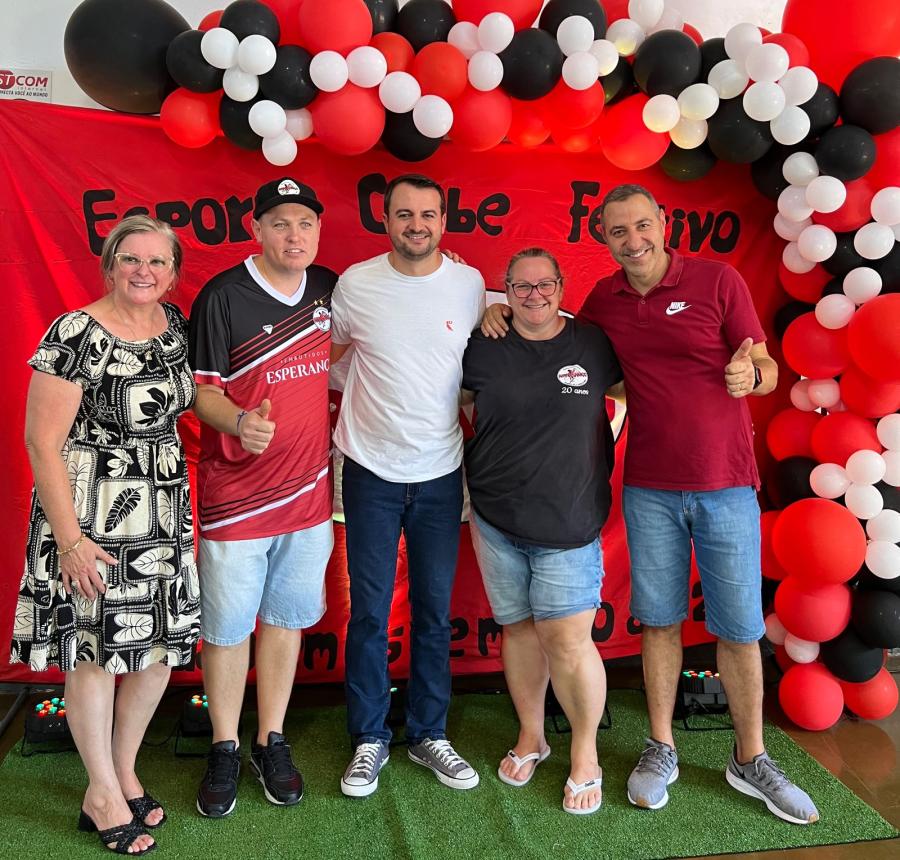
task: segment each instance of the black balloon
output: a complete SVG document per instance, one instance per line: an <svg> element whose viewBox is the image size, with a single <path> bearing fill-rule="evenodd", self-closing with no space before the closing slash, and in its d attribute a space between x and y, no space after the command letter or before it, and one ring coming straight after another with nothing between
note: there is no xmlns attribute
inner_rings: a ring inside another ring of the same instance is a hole
<svg viewBox="0 0 900 860"><path fill-rule="evenodd" d="M415 52L420 51L425 45L438 41L446 41L450 30L457 21L450 6L442 0L409 0L398 13L395 26L396 31L410 42Z"/></svg>
<svg viewBox="0 0 900 860"><path fill-rule="evenodd" d="M177 86L167 70L166 57L168 46L177 35L191 28L188 22L173 8L161 0L144 0L140 3L124 3L119 0L84 0L71 15L65 29L64 48L67 65L74 79L85 93L97 102L112 110L143 114L158 113L165 97Z"/></svg>
<svg viewBox="0 0 900 860"><path fill-rule="evenodd" d="M385 125L381 140L383 144L390 154L401 160L409 162L416 162L424 160L436 152L441 142L441 138L431 138L421 134L415 126L411 112L399 114L387 111L385 115Z"/></svg>
<svg viewBox="0 0 900 860"><path fill-rule="evenodd" d="M202 56L200 46L204 33L198 30L190 30L179 34L169 45L166 57L166 62L169 73L178 85L194 92L203 93L214 92L221 88L224 71L211 66Z"/></svg>
<svg viewBox="0 0 900 860"><path fill-rule="evenodd" d="M851 619L855 630L863 641L872 647L892 649L900 647L900 595L886 591L869 590L857 592L853 598Z"/></svg>
<svg viewBox="0 0 900 860"><path fill-rule="evenodd" d="M809 117L811 125L806 141L813 140L832 127L839 117L839 103L837 93L828 85L820 82L815 93L812 98L800 106Z"/></svg>
<svg viewBox="0 0 900 860"><path fill-rule="evenodd" d="M560 79L564 57L555 38L544 30L535 28L528 28L516 32L509 46L499 54L504 70L501 86L509 95L521 100L534 100L548 94Z"/></svg>
<svg viewBox="0 0 900 860"><path fill-rule="evenodd" d="M659 167L671 178L680 181L690 181L699 179L707 175L717 163L717 159L705 143L693 149L683 149L671 143L659 163Z"/></svg>
<svg viewBox="0 0 900 860"><path fill-rule="evenodd" d="M814 154L820 173L833 176L845 182L857 179L866 174L873 165L876 154L875 143L870 133L859 126L849 125L842 125L830 129L822 135L815 149Z"/></svg>
<svg viewBox="0 0 900 860"><path fill-rule="evenodd" d="M848 75L841 87L840 96L840 111L845 123L859 126L874 134L884 133L900 125L900 59L893 57L876 57L860 64Z"/></svg>
<svg viewBox="0 0 900 860"><path fill-rule="evenodd" d="M804 314L814 311L815 305L796 300L792 300L784 305L775 312L773 320L773 331L779 339L782 338L790 323Z"/></svg>
<svg viewBox="0 0 900 860"><path fill-rule="evenodd" d="M225 137L233 143L242 148L252 150L261 150L263 138L258 135L251 129L248 118L250 109L255 103L261 100L260 96L250 101L244 102L235 101L224 95L220 104L220 124Z"/></svg>
<svg viewBox="0 0 900 860"><path fill-rule="evenodd" d="M623 57L619 57L616 67L607 75L598 78L604 90L606 105L612 105L634 93L636 89L631 64Z"/></svg>
<svg viewBox="0 0 900 860"><path fill-rule="evenodd" d="M607 28L607 21L605 9L597 0L549 0L541 13L538 24L539 28L549 33L555 40L559 26L565 18L575 15L585 17L593 24L595 41L604 38Z"/></svg>
<svg viewBox="0 0 900 860"><path fill-rule="evenodd" d="M895 487L890 485L883 481L881 481L874 485L879 491L883 500L883 508L896 511L900 511L900 487Z"/></svg>
<svg viewBox="0 0 900 860"><path fill-rule="evenodd" d="M853 269L862 266L867 266L871 263L857 253L852 242L856 231L836 233L836 248L832 256L821 263L824 269L834 276L842 278Z"/></svg>
<svg viewBox="0 0 900 860"><path fill-rule="evenodd" d="M884 257L875 261L869 261L868 265L873 268L881 275L882 281L881 294L900 292L900 243L895 242L890 252Z"/></svg>
<svg viewBox="0 0 900 860"><path fill-rule="evenodd" d="M848 625L844 632L834 639L820 644L820 659L837 678L848 682L861 683L870 680L880 671L884 661L883 649L876 647L871 647L859 637L852 625Z"/></svg>
<svg viewBox="0 0 900 860"><path fill-rule="evenodd" d="M635 80L640 89L650 96L664 94L676 97L687 87L699 79L701 68L701 55L699 46L691 37L679 30L666 29L649 35L638 48L634 56L633 69Z"/></svg>
<svg viewBox="0 0 900 860"><path fill-rule="evenodd" d="M779 144L774 144L764 156L753 162L750 169L751 179L756 189L763 195L776 202L783 190L790 184L785 178L783 172L783 165L786 158L791 154L799 150L800 146L786 146Z"/></svg>
<svg viewBox="0 0 900 860"><path fill-rule="evenodd" d="M822 296L834 294L843 294L843 277L834 277L827 282L822 291Z"/></svg>
<svg viewBox="0 0 900 860"><path fill-rule="evenodd" d="M814 498L815 494L810 487L810 474L819 463L814 459L800 456L794 456L775 462L771 470L767 486L767 493L772 502L779 508L783 509L794 502L807 498Z"/></svg>
<svg viewBox="0 0 900 860"><path fill-rule="evenodd" d="M900 577L895 577L891 579L886 579L879 577L872 573L865 564L864 564L856 576L854 582L858 591L888 591L896 595L900 595Z"/></svg>
<svg viewBox="0 0 900 860"><path fill-rule="evenodd" d="M224 9L219 26L229 30L241 41L249 35L262 35L277 44L280 37L280 26L276 15L272 9L257 0L235 0Z"/></svg>
<svg viewBox="0 0 900 860"><path fill-rule="evenodd" d="M720 62L730 59L729 58L724 46L724 37L718 37L704 40L699 47L701 56L701 67L700 80L707 81L711 69Z"/></svg>
<svg viewBox="0 0 900 860"><path fill-rule="evenodd" d="M399 8L398 0L364 0L372 18L373 26L373 35L383 32L394 30Z"/></svg>
<svg viewBox="0 0 900 860"><path fill-rule="evenodd" d="M304 48L294 45L284 45L276 48L276 61L274 67L267 73L259 77L260 91L265 98L276 102L286 109L297 109L305 107L312 102L319 91L310 78L310 65L312 57Z"/></svg>
<svg viewBox="0 0 900 860"><path fill-rule="evenodd" d="M769 130L769 123L753 120L744 111L741 97L720 101L718 110L708 121L708 134L707 141L714 154L721 160L736 163L750 163L762 158L771 147L774 141Z"/></svg>

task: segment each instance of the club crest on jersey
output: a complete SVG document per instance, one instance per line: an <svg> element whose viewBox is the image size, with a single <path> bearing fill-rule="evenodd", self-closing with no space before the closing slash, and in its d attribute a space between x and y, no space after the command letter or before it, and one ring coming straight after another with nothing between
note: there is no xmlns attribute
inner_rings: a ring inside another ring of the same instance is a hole
<svg viewBox="0 0 900 860"><path fill-rule="evenodd" d="M588 373L584 368L577 364L575 365L568 365L561 368L557 374L557 378L563 385L575 387L582 387L588 383Z"/></svg>
<svg viewBox="0 0 900 860"><path fill-rule="evenodd" d="M268 335L271 335L272 332L274 327L272 324L266 324L262 326L262 330Z"/></svg>
<svg viewBox="0 0 900 860"><path fill-rule="evenodd" d="M279 195L283 196L292 195L299 195L300 190L296 183L289 179L286 179L280 183L277 188Z"/></svg>
<svg viewBox="0 0 900 860"><path fill-rule="evenodd" d="M325 332L329 331L331 326L331 316L329 310L324 307L318 307L313 313L313 321L316 327Z"/></svg>

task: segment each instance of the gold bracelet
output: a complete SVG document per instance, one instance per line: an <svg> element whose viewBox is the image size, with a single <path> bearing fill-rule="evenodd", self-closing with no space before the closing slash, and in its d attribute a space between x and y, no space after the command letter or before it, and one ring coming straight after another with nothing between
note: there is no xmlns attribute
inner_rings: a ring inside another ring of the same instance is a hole
<svg viewBox="0 0 900 860"><path fill-rule="evenodd" d="M70 553L78 549L82 543L86 540L86 535L82 533L77 541L71 546L65 549L60 549L58 546L58 556L62 556Z"/></svg>

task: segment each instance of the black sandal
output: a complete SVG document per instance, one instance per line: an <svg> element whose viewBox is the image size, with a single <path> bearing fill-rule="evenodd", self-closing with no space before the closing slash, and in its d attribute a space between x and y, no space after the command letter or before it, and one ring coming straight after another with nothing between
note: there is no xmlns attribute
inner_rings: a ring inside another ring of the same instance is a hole
<svg viewBox="0 0 900 860"><path fill-rule="evenodd" d="M134 798L126 801L138 822L148 829L154 829L163 825L167 819L167 815L164 810L163 816L156 824L150 824L145 821L147 815L157 809L162 809L162 805L154 798L149 794L145 792L141 797Z"/></svg>
<svg viewBox="0 0 900 860"><path fill-rule="evenodd" d="M103 830L99 830L93 820L81 809L78 825L79 830L85 832L96 832L100 840L107 849L115 853L136 857L148 853L157 847L156 842L140 851L129 852L128 849L136 839L143 835L148 835L144 827L134 818L127 824L110 828ZM111 847L112 842L116 843L115 847Z"/></svg>

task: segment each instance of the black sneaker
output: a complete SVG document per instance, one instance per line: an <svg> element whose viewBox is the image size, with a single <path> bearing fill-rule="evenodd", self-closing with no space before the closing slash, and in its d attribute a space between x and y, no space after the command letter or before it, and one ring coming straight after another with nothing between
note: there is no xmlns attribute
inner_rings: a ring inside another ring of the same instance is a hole
<svg viewBox="0 0 900 860"><path fill-rule="evenodd" d="M304 786L303 779L292 760L290 746L281 733L269 732L267 746L262 746L254 742L251 749L250 768L262 785L268 802L278 805L294 805L302 799Z"/></svg>
<svg viewBox="0 0 900 860"><path fill-rule="evenodd" d="M228 816L234 809L236 804L237 786L241 757L240 752L235 741L228 740L212 744L208 757L208 767L198 792L196 806L201 815L214 818Z"/></svg>

